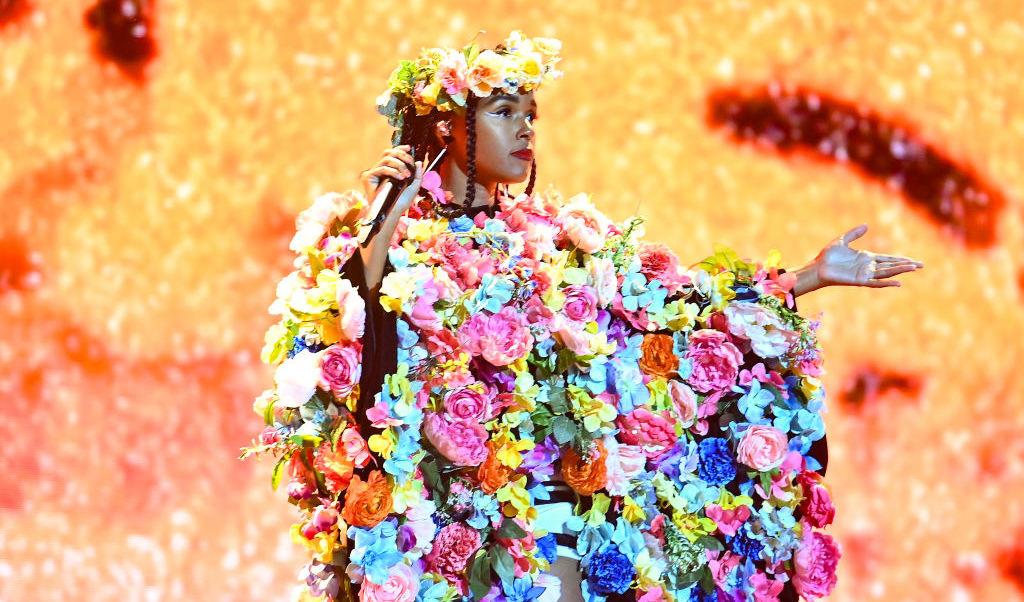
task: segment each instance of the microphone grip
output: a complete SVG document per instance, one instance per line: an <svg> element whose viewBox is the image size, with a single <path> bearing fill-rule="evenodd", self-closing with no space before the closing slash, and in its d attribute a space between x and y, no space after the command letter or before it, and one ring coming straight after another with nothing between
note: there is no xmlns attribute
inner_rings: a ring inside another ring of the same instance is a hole
<svg viewBox="0 0 1024 602"><path fill-rule="evenodd" d="M386 176L381 186L384 187L389 187L386 191L381 190L375 198L374 203L376 206L378 199L384 198L380 201L379 207L371 207L370 211L373 216L367 226L367 229L364 235L364 242L372 239L383 224L404 188L401 181L390 176Z"/></svg>

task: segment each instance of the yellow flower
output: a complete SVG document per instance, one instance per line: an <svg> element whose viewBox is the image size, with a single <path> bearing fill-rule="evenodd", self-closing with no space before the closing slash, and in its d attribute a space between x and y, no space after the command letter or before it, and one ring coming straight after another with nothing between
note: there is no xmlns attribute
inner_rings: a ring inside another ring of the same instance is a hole
<svg viewBox="0 0 1024 602"><path fill-rule="evenodd" d="M385 459L390 459L391 456L397 443L397 438L395 434L394 429L389 427L381 433L370 436L367 443L370 450L378 454Z"/></svg>
<svg viewBox="0 0 1024 602"><path fill-rule="evenodd" d="M648 590L661 586L660 580L664 568L663 561L654 560L650 555L649 550L644 549L636 557L635 564L637 584L640 589Z"/></svg>
<svg viewBox="0 0 1024 602"><path fill-rule="evenodd" d="M584 389L574 386L570 386L569 393L573 415L582 422L584 427L588 432L595 433L604 425L610 427L617 414L616 408L600 399L590 396Z"/></svg>
<svg viewBox="0 0 1024 602"><path fill-rule="evenodd" d="M515 512L511 515L524 520L532 520L536 515L536 509L532 507L530 495L525 486L526 482L526 475L520 475L496 491L496 497L499 502L506 502ZM505 513L507 517L509 515L507 507Z"/></svg>
<svg viewBox="0 0 1024 602"><path fill-rule="evenodd" d="M699 537L712 533L717 527L715 521L706 517L700 517L696 514L677 510L673 513L672 520L675 525L679 528L684 536L691 542L696 541Z"/></svg>
<svg viewBox="0 0 1024 602"><path fill-rule="evenodd" d="M502 56L491 50L487 49L479 53L473 60L469 67L466 80L469 87L477 96L484 97L490 95L494 88L500 86L505 78L507 67L507 60Z"/></svg>
<svg viewBox="0 0 1024 602"><path fill-rule="evenodd" d="M623 517L631 523L638 524L646 519L646 515L642 507L633 500L632 496L626 495L624 499Z"/></svg>
<svg viewBox="0 0 1024 602"><path fill-rule="evenodd" d="M325 563L329 563L332 561L334 552L344 541L339 542L339 535L343 529L347 530L347 526L339 519L338 524L329 531L317 533L311 541L301 534L301 524L293 524L290 530L290 534L293 542L304 547L313 553L314 557L319 561Z"/></svg>
<svg viewBox="0 0 1024 602"><path fill-rule="evenodd" d="M287 355L286 349L289 345L293 336L287 327L282 323L278 323L273 325L266 331L264 339L264 345L261 351L261 361L271 365L276 365L283 361Z"/></svg>
<svg viewBox="0 0 1024 602"><path fill-rule="evenodd" d="M492 440L495 450L495 455L502 464L510 468L515 469L519 467L523 461L522 452L532 450L536 445L534 441L527 439L517 441L508 429L508 427L505 427L493 435Z"/></svg>
<svg viewBox="0 0 1024 602"><path fill-rule="evenodd" d="M392 490L394 512L401 514L405 513L408 508L421 502L423 498L423 481L414 479L406 479L405 483L400 485L395 484Z"/></svg>

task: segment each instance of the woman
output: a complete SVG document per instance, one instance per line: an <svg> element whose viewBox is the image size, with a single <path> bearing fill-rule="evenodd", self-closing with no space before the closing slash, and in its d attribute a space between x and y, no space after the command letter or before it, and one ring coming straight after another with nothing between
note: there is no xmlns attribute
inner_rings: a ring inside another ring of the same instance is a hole
<svg viewBox="0 0 1024 602"><path fill-rule="evenodd" d="M631 228L591 227L604 217L585 209L560 209L557 222L531 196L537 172L534 150L538 85L556 74L557 41L513 34L494 51L433 49L396 69L380 108L399 129L395 146L361 176L366 199L376 199L387 177L403 188L378 229L354 251L340 209L327 218L312 210L300 217L297 249L311 252L298 266L325 265L290 315L306 314L335 267L365 303L365 318L357 325L345 316L364 316L343 281L331 285L342 332L317 330L296 344L268 336L269 356L289 356L277 378L279 401L312 369L333 400L307 389L283 406L303 408L306 423L289 414L272 421L271 445L283 434L305 446L291 449L289 497L309 514L295 529L296 539L317 553L307 579L314 593L336 595L350 586L332 566L334 549L348 548L347 576L361 582L360 599L430 599L455 587L461 595L492 599L595 600L717 599L716 589L760 592L764 599L824 596L834 583L797 569L793 581L783 575L783 562L820 563L808 546L794 541L770 551L770 568L752 565L764 543L745 525L803 520L806 533L831 521L827 492L819 483L828 457L820 421L803 434L778 429L781 414L806 411L799 423L813 422L817 387L812 375L787 372L782 358L798 336L756 303L791 288L792 298L826 286L899 286L891 277L924 266L919 261L850 249L867 226L856 227L826 246L812 262L781 279L757 268L757 286L738 276L754 274L743 261L696 284L675 267L667 250L642 243L629 269L616 253L601 254L617 239L628 240ZM667 486L666 474L707 487L701 516ZM682 301L698 289L713 303L700 316L706 330L692 330ZM502 269L530 281L535 290L500 290ZM665 286L680 296L669 323L654 317L665 310ZM689 570L664 564L681 550L697 550ZM750 520L753 495L780 506ZM762 396L773 384L783 399L803 399L806 408ZM445 149L438 173L424 174L424 164ZM343 371L347 353L362 353L362 365ZM578 258L581 265L548 266L549 257ZM507 186L528 181L525 196L511 197ZM795 510L783 508L796 490L806 498ZM528 219L568 230L529 230ZM738 374L744 356L764 360ZM837 554L826 535L814 547ZM753 470L745 481L736 472L741 464ZM344 445L324 448L326 435ZM563 268L576 270L559 283Z"/></svg>

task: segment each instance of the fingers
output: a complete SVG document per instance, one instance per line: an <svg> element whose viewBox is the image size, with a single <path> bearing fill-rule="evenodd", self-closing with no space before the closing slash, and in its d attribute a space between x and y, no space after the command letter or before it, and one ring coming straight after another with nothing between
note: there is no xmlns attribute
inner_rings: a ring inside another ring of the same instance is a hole
<svg viewBox="0 0 1024 602"><path fill-rule="evenodd" d="M412 149L410 145L401 145L396 147L391 148L384 151L383 156L385 158L396 158L400 161L409 166L413 166L414 159L411 153Z"/></svg>
<svg viewBox="0 0 1024 602"><path fill-rule="evenodd" d="M867 224L861 224L845 232L839 239L841 244L848 244L860 237L866 232L868 228Z"/></svg>
<svg viewBox="0 0 1024 602"><path fill-rule="evenodd" d="M893 286L898 287L902 285L901 281L895 280L871 280L862 285L871 288L881 288Z"/></svg>
<svg viewBox="0 0 1024 602"><path fill-rule="evenodd" d="M880 267L875 270L874 278L886 278L903 273L916 270L918 268L916 264L908 263L901 263L903 264L885 265Z"/></svg>
<svg viewBox="0 0 1024 602"><path fill-rule="evenodd" d="M880 263L908 263L916 265L919 267L924 267L924 263L918 260L915 260L907 257L887 255L883 255L875 255L875 259Z"/></svg>

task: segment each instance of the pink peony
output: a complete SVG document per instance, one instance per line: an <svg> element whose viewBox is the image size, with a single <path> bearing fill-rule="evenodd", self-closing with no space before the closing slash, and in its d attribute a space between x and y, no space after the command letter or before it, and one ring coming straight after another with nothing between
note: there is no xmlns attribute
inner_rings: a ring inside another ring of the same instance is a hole
<svg viewBox="0 0 1024 602"><path fill-rule="evenodd" d="M837 583L836 569L841 555L841 551L837 543L827 534L815 531L809 525L805 525L804 532L800 547L795 556L795 573L793 579L794 586L799 594L812 601L829 595Z"/></svg>
<svg viewBox="0 0 1024 602"><path fill-rule="evenodd" d="M589 322L597 319L597 298L593 288L586 285L572 285L562 290L566 297L563 309L565 316L571 320L578 322Z"/></svg>
<svg viewBox="0 0 1024 602"><path fill-rule="evenodd" d="M654 413L644 407L634 409L628 414L617 418L616 423L620 430L620 440L629 445L640 445L647 458L655 459L667 452L672 448L677 438L672 420L668 416L666 412Z"/></svg>
<svg viewBox="0 0 1024 602"><path fill-rule="evenodd" d="M590 339L581 327L567 319L563 314L556 314L550 325L552 332L563 346L577 355L586 355L590 353Z"/></svg>
<svg viewBox="0 0 1024 602"><path fill-rule="evenodd" d="M320 387L331 391L339 398L348 396L361 377L362 359L362 345L359 341L347 344L338 343L329 347L324 351L321 364Z"/></svg>
<svg viewBox="0 0 1024 602"><path fill-rule="evenodd" d="M691 284L691 279L680 271L678 258L667 246L660 244L643 243L640 247L638 256L641 262L641 272L650 280L657 279L670 293L678 291L682 286Z"/></svg>
<svg viewBox="0 0 1024 602"><path fill-rule="evenodd" d="M753 425L746 430L737 446L737 459L742 463L758 471L769 471L779 466L785 458L788 451L788 440L786 434L774 426L762 425Z"/></svg>
<svg viewBox="0 0 1024 602"><path fill-rule="evenodd" d="M490 402L492 396L481 392L474 388L464 386L448 391L444 397L444 403L445 417L451 422L457 421L480 422L488 413Z"/></svg>
<svg viewBox="0 0 1024 602"><path fill-rule="evenodd" d="M484 313L475 314L460 327L459 336L464 348L471 353L481 356L495 366L506 366L526 356L532 348L532 337L528 328L522 324L520 315L511 307L504 307L498 313L491 315Z"/></svg>
<svg viewBox="0 0 1024 602"><path fill-rule="evenodd" d="M377 585L368 579L364 579L360 588L359 598L361 602L415 602L419 589L419 577L412 567L403 563L398 563L390 568L385 583Z"/></svg>
<svg viewBox="0 0 1024 602"><path fill-rule="evenodd" d="M821 477L815 472L804 471L797 478L797 482L801 484L803 490L804 498L801 504L801 511L808 523L817 528L822 528L832 523L835 513L829 492L819 481Z"/></svg>
<svg viewBox="0 0 1024 602"><path fill-rule="evenodd" d="M682 382L677 380L668 380L668 390L678 417L680 425L686 428L693 424L696 417L698 405L698 399L696 394L689 386Z"/></svg>
<svg viewBox="0 0 1024 602"><path fill-rule="evenodd" d="M360 296L357 289L346 278L337 282L336 298L339 314L339 326L342 340L346 341L355 342L364 335L366 313L364 300Z"/></svg>
<svg viewBox="0 0 1024 602"><path fill-rule="evenodd" d="M488 438L487 432L481 424L470 422L450 422L440 415L435 413L428 413L423 422L423 433L431 443L440 453L454 464L460 466L477 466L485 460L488 453L485 443Z"/></svg>
<svg viewBox="0 0 1024 602"><path fill-rule="evenodd" d="M447 525L439 530L434 540L434 544L429 554L425 558L427 568L442 575L450 581L454 582L464 589L465 585L464 573L468 559L477 551L481 544L480 533L476 530L460 522L456 522Z"/></svg>
<svg viewBox="0 0 1024 602"><path fill-rule="evenodd" d="M693 368L688 381L698 392L723 391L728 390L736 381L742 358L741 352L730 342L725 334L714 329L699 330L692 334L684 358L693 362Z"/></svg>
<svg viewBox="0 0 1024 602"><path fill-rule="evenodd" d="M753 352L764 359L782 356L799 340L799 333L786 327L775 312L760 304L749 302L733 302L725 308L724 314L728 321L728 329L731 334L749 341Z"/></svg>

